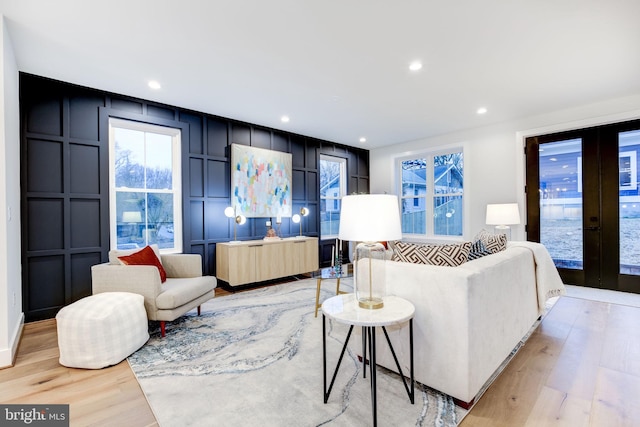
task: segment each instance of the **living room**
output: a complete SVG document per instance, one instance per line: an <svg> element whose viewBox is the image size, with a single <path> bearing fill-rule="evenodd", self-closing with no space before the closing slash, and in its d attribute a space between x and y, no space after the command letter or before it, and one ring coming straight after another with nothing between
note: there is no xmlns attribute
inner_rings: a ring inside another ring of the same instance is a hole
<svg viewBox="0 0 640 427"><path fill-rule="evenodd" d="M102 64L91 51L74 52L77 71L58 69L58 62L67 63L62 35L73 38L84 32L105 50L109 42L91 30L63 17L76 9L76 20L93 21L93 15L74 4L54 6L25 1L23 8L9 2L3 5L2 94L3 140L0 215L4 220L0 248L0 306L4 307L0 327L0 366L9 366L15 356L24 317L23 275L29 273L22 259L24 247L20 221L24 201L21 191L21 133L19 72L38 77L145 102L161 113L163 105L202 115L221 117L241 125L302 138L306 147L321 147L369 160L364 172L350 173L364 184L349 191L397 194L396 161L418 153L457 149L464 151L465 179L462 238L469 240L484 227L486 204L517 202L521 210L526 206L524 141L526 137L639 119L640 91L638 80L637 28L629 22L638 7L628 2L586 6L573 3L546 10L508 8L500 4L480 7L467 4L452 28L490 28L476 45L469 42L470 35L446 30L457 9L439 5L431 16L428 6L399 8L386 18L381 6L364 15L377 24L350 28L349 16L356 22L362 10L350 3L337 18L330 6L286 9L283 2L277 14L258 6L259 15L271 17L269 25L249 19L232 5L213 7L201 26L214 21L229 35L234 27L254 35L248 38L255 48L243 47L227 59L229 65L256 54L254 61L269 55L259 39L266 26L292 24L292 38L310 22L324 30L332 42L353 50L364 63L355 71L342 62L332 70L314 71L318 61L331 59L322 37L317 45L295 45L283 69L296 59L306 61L307 85L275 83L276 70L270 61L258 81L248 79L259 65L242 74L241 84L228 93L219 87L203 97L216 101L211 105L191 92L170 87L182 78L158 78L166 88L155 92L145 87L148 74L135 76L141 87L118 81L122 74L132 74L135 51L150 41L143 36L155 26L152 21L128 34L134 53L118 57L114 49L111 62L132 64L124 70ZM461 50L469 57L468 73L450 74L446 86L439 62L428 58L432 51L416 42L407 42L405 47L380 42L392 31L377 33L370 28L382 28L387 21L409 21L395 30L408 38L416 32L423 39L441 40L451 53L470 44L478 51ZM280 99L286 89L319 105L319 110L305 118ZM200 48L187 49L194 61L181 56L183 67L225 69L223 60L203 65ZM484 56L510 58L492 71L492 78L483 77ZM382 69L377 85L363 78L365 65ZM218 238L231 240L229 221L222 216L211 220L225 230ZM205 37L218 56L224 53L219 33ZM396 51L394 65L375 60L381 49ZM423 56L424 66L419 75L406 68L415 56ZM515 93L513 98L526 99L528 105L517 107L510 98L489 95L503 91ZM525 32L530 36L516 40L524 45L498 45L498 41ZM512 226L512 240L527 240L524 224ZM418 86L416 79L427 77L436 72L438 85ZM240 228L241 237L259 237L264 228ZM214 86L214 80L229 82L231 72L227 70L199 87ZM445 96L458 97L458 92L470 94L453 104L439 104ZM116 23L118 7L104 5L102 11ZM351 101L381 91L354 110ZM333 91L312 87L325 79L336 86ZM109 73L98 83L87 76L98 75L101 67ZM307 222L303 231L319 236L318 227ZM423 35L410 24L434 28L434 32ZM29 30L40 25L51 28L43 36ZM330 258L330 243L320 250L324 263ZM420 127L407 119L418 111L422 118ZM548 23L546 36L535 33L541 23ZM487 114L475 114L481 102L488 105ZM598 66L587 67L589 54L595 55ZM388 122L372 114L382 109L383 105ZM280 122L281 114L291 115L289 124ZM318 201L305 194L298 203ZM42 47L34 51L27 42L31 39ZM479 13L486 20L486 27L475 20ZM289 225L288 234L297 234L297 226ZM349 133L336 133L350 122ZM298 170L307 175L310 171L304 163ZM106 20L95 28L111 28ZM148 56L164 56L159 48ZM168 12L162 22L173 22ZM458 119L446 119L444 110ZM285 54L280 49L269 58ZM123 24L121 31L136 26ZM139 10L130 14L140 20ZM320 97L322 90L333 95ZM522 17L534 14L530 22ZM534 92L521 92L525 86ZM21 20L25 15L36 20ZM365 135L368 142L358 142Z"/></svg>

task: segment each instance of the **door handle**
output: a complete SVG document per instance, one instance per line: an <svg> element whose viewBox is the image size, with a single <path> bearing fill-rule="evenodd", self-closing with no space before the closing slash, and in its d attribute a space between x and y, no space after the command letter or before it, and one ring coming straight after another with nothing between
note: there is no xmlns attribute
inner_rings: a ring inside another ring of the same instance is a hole
<svg viewBox="0 0 640 427"><path fill-rule="evenodd" d="M599 231L600 229L600 227L598 226L587 226L589 227L584 227L585 230L594 231Z"/></svg>

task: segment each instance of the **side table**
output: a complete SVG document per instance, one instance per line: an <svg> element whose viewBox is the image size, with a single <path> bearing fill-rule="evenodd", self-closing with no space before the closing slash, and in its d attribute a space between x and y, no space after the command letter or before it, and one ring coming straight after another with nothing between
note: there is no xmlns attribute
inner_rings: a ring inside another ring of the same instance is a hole
<svg viewBox="0 0 640 427"><path fill-rule="evenodd" d="M366 377L366 358L367 346L369 354L373 425L377 426L376 358L376 339L375 328L381 326L411 403L413 404L415 396L414 383L413 329L413 320L415 308L411 302L396 296L384 296L384 306L379 309L364 309L359 307L354 293L332 296L322 304L323 324L323 365L324 387L324 403L327 403L351 335L354 326L362 326L363 364L363 372ZM327 389L326 323L326 317L350 326L330 384ZM403 373L386 329L387 326L403 323L409 321L410 367L410 384L408 384Z"/></svg>

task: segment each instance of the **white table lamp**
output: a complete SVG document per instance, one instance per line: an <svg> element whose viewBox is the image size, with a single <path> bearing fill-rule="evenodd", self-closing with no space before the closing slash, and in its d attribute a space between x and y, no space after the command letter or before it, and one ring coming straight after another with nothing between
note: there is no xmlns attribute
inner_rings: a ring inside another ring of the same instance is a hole
<svg viewBox="0 0 640 427"><path fill-rule="evenodd" d="M397 195L365 194L346 196L341 199L339 231L339 239L360 242L356 247L354 257L354 284L356 299L360 307L370 309L383 308L383 298L386 294L385 268L386 250L380 242L401 239L402 235Z"/></svg>
<svg viewBox="0 0 640 427"><path fill-rule="evenodd" d="M495 234L506 234L508 239L510 240L510 225L516 225L521 223L518 205L517 203L509 203L505 204L488 204L486 210L486 225L495 225Z"/></svg>

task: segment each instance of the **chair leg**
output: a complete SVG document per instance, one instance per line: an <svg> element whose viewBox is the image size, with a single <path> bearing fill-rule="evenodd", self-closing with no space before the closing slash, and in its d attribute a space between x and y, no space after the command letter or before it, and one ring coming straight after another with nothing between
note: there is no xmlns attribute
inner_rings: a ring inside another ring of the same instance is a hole
<svg viewBox="0 0 640 427"><path fill-rule="evenodd" d="M161 335L161 337L165 337L166 330L166 326L165 321L160 321Z"/></svg>
<svg viewBox="0 0 640 427"><path fill-rule="evenodd" d="M201 308L200 304L197 308L197 315L200 316L201 312Z"/></svg>

